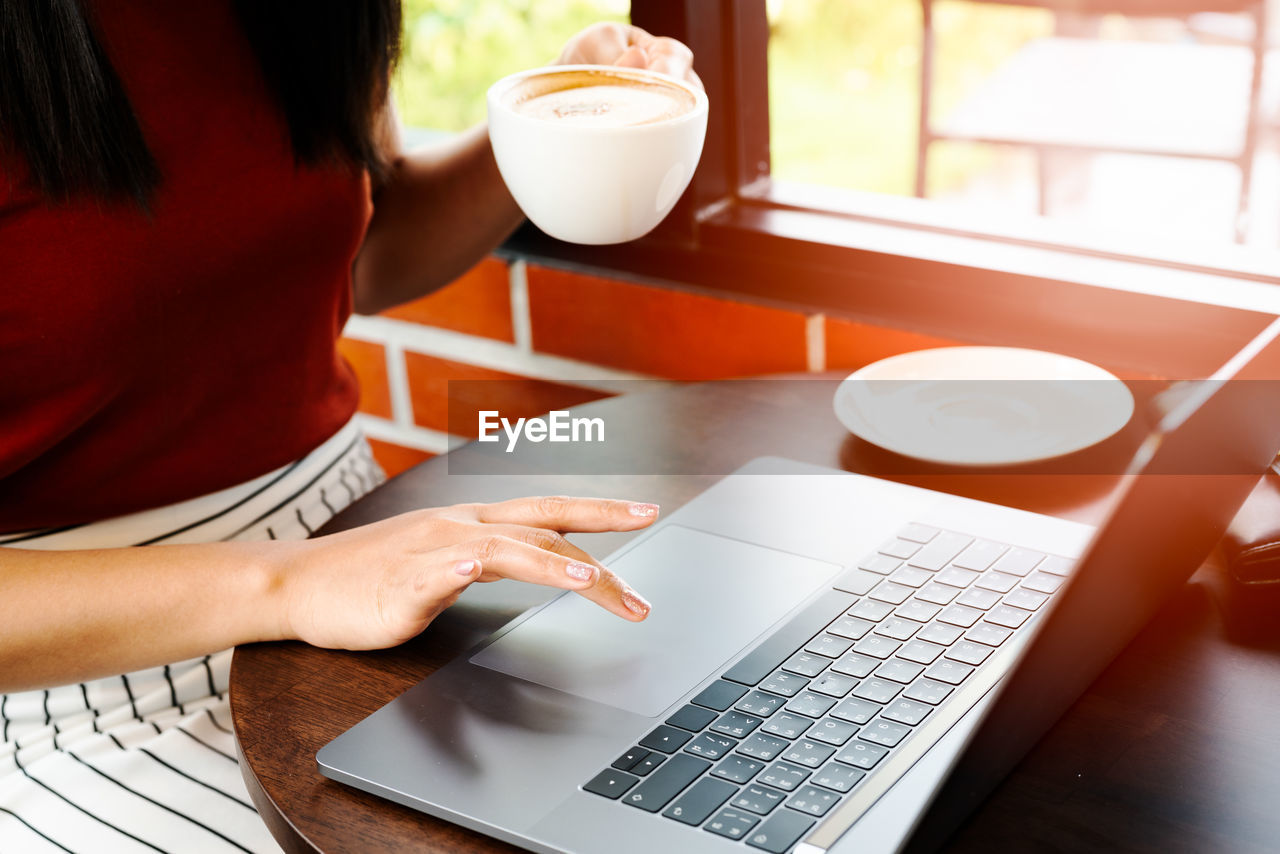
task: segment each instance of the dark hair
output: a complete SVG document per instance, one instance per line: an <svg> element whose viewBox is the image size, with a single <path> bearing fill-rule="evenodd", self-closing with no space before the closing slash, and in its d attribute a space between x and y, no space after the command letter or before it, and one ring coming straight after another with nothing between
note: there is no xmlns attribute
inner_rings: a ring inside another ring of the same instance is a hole
<svg viewBox="0 0 1280 854"><path fill-rule="evenodd" d="M122 85L96 35L92 18L84 0L24 0L0 3L0 145L25 160L32 182L52 202L84 195L104 200L131 199L144 207L162 179ZM313 165L334 160L369 169L377 179L386 172L375 142L375 119L386 98L390 73L399 53L401 18L400 0L311 0L307 3L278 0L234 0L234 9L270 90L286 121L296 162Z"/></svg>

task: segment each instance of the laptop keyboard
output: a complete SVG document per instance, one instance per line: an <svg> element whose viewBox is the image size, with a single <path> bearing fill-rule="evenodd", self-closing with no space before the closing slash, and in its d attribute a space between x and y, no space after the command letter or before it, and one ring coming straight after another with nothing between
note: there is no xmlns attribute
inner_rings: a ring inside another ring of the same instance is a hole
<svg viewBox="0 0 1280 854"><path fill-rule="evenodd" d="M1073 561L912 522L877 551L836 579L828 590L582 787L587 791L695 828L775 854L786 852L881 766L996 650L1024 627L1064 582Z"/></svg>

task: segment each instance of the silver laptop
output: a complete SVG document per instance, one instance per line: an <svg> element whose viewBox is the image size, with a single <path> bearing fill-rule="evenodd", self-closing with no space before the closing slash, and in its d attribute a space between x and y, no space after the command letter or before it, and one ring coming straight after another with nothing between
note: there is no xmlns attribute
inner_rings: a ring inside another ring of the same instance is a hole
<svg viewBox="0 0 1280 854"><path fill-rule="evenodd" d="M1142 446L1130 468L1122 496L1101 528L775 458L758 459L716 484L606 560L653 602L652 615L640 625L623 622L574 594L562 595L520 617L326 746L316 756L325 776L532 850L547 852L886 852L935 846L1023 755L1205 557L1280 446L1280 395L1264 392L1280 366L1278 320L1210 380L1193 385Z"/></svg>

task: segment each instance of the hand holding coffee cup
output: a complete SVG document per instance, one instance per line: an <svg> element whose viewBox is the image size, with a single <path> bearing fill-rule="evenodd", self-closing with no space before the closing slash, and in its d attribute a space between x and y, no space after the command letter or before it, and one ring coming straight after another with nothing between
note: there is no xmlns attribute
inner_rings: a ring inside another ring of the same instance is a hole
<svg viewBox="0 0 1280 854"><path fill-rule="evenodd" d="M541 68L510 75L492 86L488 92L489 134L500 173L520 208L539 228L556 238L576 243L603 244L632 240L652 230L668 213L690 181L700 155L707 123L708 101L700 86L648 68L588 64ZM620 61L682 67L692 76L688 63L673 49L658 50L669 42L688 52L680 43L649 38L649 47L615 45Z"/></svg>

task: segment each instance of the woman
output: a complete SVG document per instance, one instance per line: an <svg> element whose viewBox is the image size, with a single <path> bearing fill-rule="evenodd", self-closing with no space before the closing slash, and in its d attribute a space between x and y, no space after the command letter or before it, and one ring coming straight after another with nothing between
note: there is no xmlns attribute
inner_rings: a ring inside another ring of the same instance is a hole
<svg viewBox="0 0 1280 854"><path fill-rule="evenodd" d="M499 178L483 127L424 154L400 150L387 80L399 46L400 12L396 1L308 4L304 22L274 4L39 0L0 7L0 460L0 702L0 850L272 850L275 846L252 810L235 766L225 695L231 645L290 637L330 648L388 647L414 637L472 582L511 578L575 590L623 619L642 621L650 608L640 595L561 535L567 531L638 530L655 520L656 506L625 501L543 498L428 509L329 537L304 538L383 478L354 425L355 381L334 346L350 308L369 313L430 292L472 265L516 226L521 216ZM558 61L648 66L678 76L692 75L688 48L632 27L599 24L570 39Z"/></svg>

